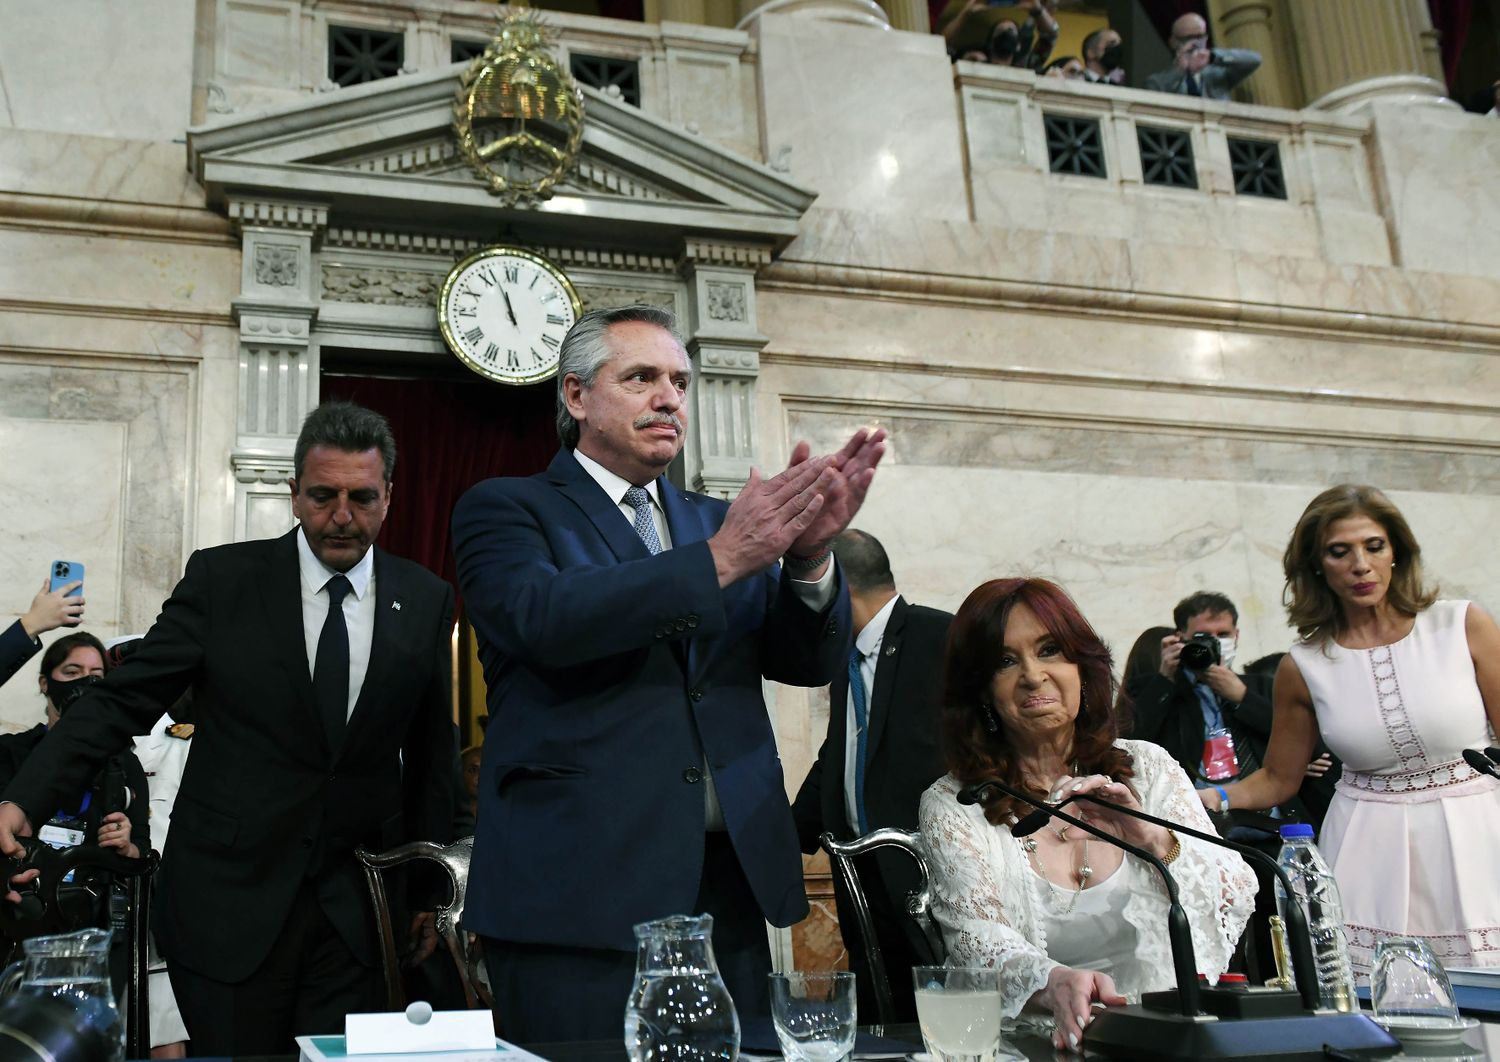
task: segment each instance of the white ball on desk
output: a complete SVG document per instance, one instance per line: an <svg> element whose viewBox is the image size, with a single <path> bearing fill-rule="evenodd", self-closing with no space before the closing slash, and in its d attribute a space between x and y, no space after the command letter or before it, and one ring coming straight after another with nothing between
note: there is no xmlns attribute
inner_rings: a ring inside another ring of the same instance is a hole
<svg viewBox="0 0 1500 1062"><path fill-rule="evenodd" d="M415 1001L408 1005L405 1012L408 1021L415 1025L424 1025L431 1019L433 1012L431 1004L425 1001Z"/></svg>

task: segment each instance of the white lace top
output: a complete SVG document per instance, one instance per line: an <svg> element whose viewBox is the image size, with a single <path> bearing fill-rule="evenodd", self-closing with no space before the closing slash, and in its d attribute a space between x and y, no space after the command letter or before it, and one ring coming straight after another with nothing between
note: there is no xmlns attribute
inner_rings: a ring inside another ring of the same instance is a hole
<svg viewBox="0 0 1500 1062"><path fill-rule="evenodd" d="M989 825L981 808L957 803L958 782L949 774L928 788L920 801L920 830L929 850L934 915L943 932L950 965L999 968L1005 1017L1014 1017L1045 982L1056 962L1049 956L1042 893L1047 884L1030 870L1025 852L1006 827ZM1222 973L1255 905L1256 879L1246 863L1235 853L1183 836L1181 854L1170 866L1189 921L1198 969L1214 981ZM1135 1002L1143 992L1171 988L1175 982L1167 933L1167 896L1154 868L1128 856L1116 874L1127 893L1122 915L1133 927L1138 945L1131 960L1108 970L1120 992ZM1145 811L1210 833L1213 828L1197 794L1179 766L1163 748L1148 742L1122 739L1118 744L1135 758L1133 784Z"/></svg>

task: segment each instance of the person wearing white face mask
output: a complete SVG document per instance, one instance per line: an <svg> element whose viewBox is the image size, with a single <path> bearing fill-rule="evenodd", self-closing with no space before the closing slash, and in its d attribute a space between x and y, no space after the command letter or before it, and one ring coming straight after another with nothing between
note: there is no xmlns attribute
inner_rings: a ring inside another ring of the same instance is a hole
<svg viewBox="0 0 1500 1062"><path fill-rule="evenodd" d="M1223 794L1227 785L1260 768L1269 741L1272 716L1272 675L1261 672L1236 673L1233 669L1238 650L1238 611L1232 600L1219 592L1199 591L1180 601L1174 609L1174 631L1161 639L1161 655L1158 670L1130 684L1134 720L1128 735L1162 745L1178 762L1197 788ZM1305 778L1304 792L1269 811L1270 816L1308 822L1318 828L1339 774L1320 746ZM1273 882L1257 865L1256 917L1251 924L1252 954L1246 958L1256 965L1250 972L1261 977L1274 975L1268 917L1276 913ZM1229 830L1230 839L1258 846L1275 856L1280 843L1273 833L1238 825ZM1214 811L1218 803L1205 799L1204 804Z"/></svg>
<svg viewBox="0 0 1500 1062"><path fill-rule="evenodd" d="M1174 609L1175 631L1163 638L1159 670L1130 688L1134 717L1131 736L1159 743L1171 753L1200 789L1218 789L1260 767L1271 731L1272 682L1270 675L1234 672L1239 637L1237 608L1226 595L1201 590L1180 601ZM1307 785L1320 791L1286 801L1276 814L1311 822L1317 828L1339 772L1324 747L1318 747L1308 769Z"/></svg>

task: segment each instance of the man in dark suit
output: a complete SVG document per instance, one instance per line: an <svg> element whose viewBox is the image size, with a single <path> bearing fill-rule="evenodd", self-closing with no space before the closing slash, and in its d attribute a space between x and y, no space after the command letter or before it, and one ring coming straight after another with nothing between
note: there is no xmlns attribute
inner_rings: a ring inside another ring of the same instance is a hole
<svg viewBox="0 0 1500 1062"><path fill-rule="evenodd" d="M454 744L449 688L452 590L425 569L371 547L387 511L396 448L383 417L357 406L332 402L309 414L297 443L290 489L299 527L279 539L238 543L198 551L127 667L115 670L72 707L28 760L0 803L0 852L17 853L14 836L45 820L65 794L79 791L107 755L125 748L188 688L194 689L196 731L173 812L172 844L164 858L153 925L196 1055L277 1055L294 1049L293 1035L342 1032L344 1014L380 1006L373 916L353 850L360 844L379 849L416 837L444 841L452 820Z"/></svg>
<svg viewBox="0 0 1500 1062"><path fill-rule="evenodd" d="M825 830L844 841L882 827L916 830L920 794L946 771L938 730L944 648L952 614L911 604L898 594L886 551L872 535L849 528L831 546L849 586L855 637L847 669L831 683L828 734L792 806L804 853L814 853ZM884 848L860 860L859 870L900 1021L916 1021L911 966L934 961L903 911L905 895L918 885L915 864L904 854ZM874 991L849 897L839 876L834 881L841 933L856 980L862 1022L878 1021Z"/></svg>
<svg viewBox="0 0 1500 1062"><path fill-rule="evenodd" d="M840 454L815 458L799 443L786 472L763 482L756 471L732 504L679 489L663 476L683 447L692 366L669 313L651 306L586 313L563 340L558 373L558 424L564 447L542 475L482 482L461 499L452 522L459 578L485 670L490 718L482 762L477 833L465 915L465 928L483 936L500 1025L507 1037L525 1042L617 1037L634 970L633 924L674 914L709 912L720 969L741 1014L765 1013L770 959L765 920L786 927L807 913L797 839L762 690L763 678L803 686L823 685L841 670L850 635L847 596L826 546L859 509L883 449L883 432L857 432Z"/></svg>

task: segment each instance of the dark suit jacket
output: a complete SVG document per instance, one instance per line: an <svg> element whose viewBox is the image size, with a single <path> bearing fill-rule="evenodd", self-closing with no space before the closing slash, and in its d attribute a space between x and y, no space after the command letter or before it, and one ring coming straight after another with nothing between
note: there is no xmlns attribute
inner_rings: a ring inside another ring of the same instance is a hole
<svg viewBox="0 0 1500 1062"><path fill-rule="evenodd" d="M341 745L330 749L315 701L303 632L296 530L280 538L221 546L196 552L138 652L72 706L26 762L4 796L37 817L83 787L106 755L130 746L188 686L193 687L197 728L173 812L172 844L164 856L153 928L163 953L202 975L232 984L255 972L274 943L304 877L316 880L321 904L356 957L373 964L376 951L368 900L351 850L360 843L381 849L406 839L446 840L452 819L452 765L455 753L449 692L453 590L428 571L377 549L375 556L376 619L369 668Z"/></svg>
<svg viewBox="0 0 1500 1062"><path fill-rule="evenodd" d="M834 603L818 614L801 603L774 568L720 589L707 540L721 526L727 504L657 481L673 548L651 557L628 520L567 450L541 475L481 482L459 501L452 523L460 584L484 665L490 715L480 781L478 824L465 918L467 929L503 940L594 948L634 949L633 923L690 910L699 892L704 844L703 753L712 771L732 843L766 919L784 927L808 912L795 830L761 686L762 678L804 686L823 685L837 672L849 642L848 598L841 581Z"/></svg>
<svg viewBox="0 0 1500 1062"><path fill-rule="evenodd" d="M1180 668L1175 679L1168 679L1157 671L1141 679L1129 693L1133 703L1133 725L1125 735L1161 744L1178 762L1191 779L1199 779L1205 733L1201 706L1184 672ZM1241 675L1248 691L1240 705L1223 709L1224 720L1233 737L1242 775L1260 768L1264 758L1272 726L1272 676L1250 673ZM1333 769L1321 779L1305 778L1298 796L1281 807L1319 828L1341 770L1336 761ZM1314 756L1324 754L1328 749L1319 740Z"/></svg>
<svg viewBox="0 0 1500 1062"><path fill-rule="evenodd" d="M21 623L19 619L0 633L0 685L4 684L18 672L22 665L39 651L41 647L38 642L27 635Z"/></svg>
<svg viewBox="0 0 1500 1062"><path fill-rule="evenodd" d="M946 771L938 732L944 646L952 614L911 604L898 596L886 626L870 694L865 793L869 828L892 827L916 830L921 793ZM847 732L848 667L843 668L831 684L829 727L817 758L796 797L794 811L803 852L817 852L822 831L832 831L839 840L851 839L854 832L848 824L844 797ZM911 861L897 852L879 852L876 857L892 891L902 882L915 882Z"/></svg>

